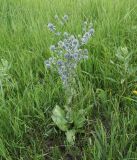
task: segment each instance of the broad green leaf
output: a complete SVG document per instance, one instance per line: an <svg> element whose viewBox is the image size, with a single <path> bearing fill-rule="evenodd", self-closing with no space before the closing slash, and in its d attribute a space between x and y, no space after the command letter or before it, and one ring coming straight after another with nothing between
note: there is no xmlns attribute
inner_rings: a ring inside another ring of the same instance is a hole
<svg viewBox="0 0 137 160"><path fill-rule="evenodd" d="M81 110L79 110L73 113L73 118L74 126L78 129L83 127L86 119L85 118L85 112L82 108Z"/></svg>
<svg viewBox="0 0 137 160"><path fill-rule="evenodd" d="M67 111L66 114L66 118L68 123L73 123L73 110L70 108L72 107L64 106L66 111Z"/></svg>
<svg viewBox="0 0 137 160"><path fill-rule="evenodd" d="M68 143L71 143L69 144L74 145L75 139L75 135L76 131L73 129L74 130L69 130L66 132L66 136Z"/></svg>
<svg viewBox="0 0 137 160"><path fill-rule="evenodd" d="M52 119L57 126L63 131L67 131L68 130L67 121L65 118L65 114L64 110L59 107L57 104L53 110Z"/></svg>

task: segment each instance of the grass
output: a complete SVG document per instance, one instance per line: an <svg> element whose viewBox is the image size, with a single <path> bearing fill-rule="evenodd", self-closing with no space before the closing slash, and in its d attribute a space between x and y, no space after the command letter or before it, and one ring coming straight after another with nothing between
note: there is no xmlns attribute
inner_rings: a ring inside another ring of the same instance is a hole
<svg viewBox="0 0 137 160"><path fill-rule="evenodd" d="M136 0L117 0L113 1L109 0L53 0L0 0L0 59L7 60L10 67L7 71L7 75L2 78L2 87L0 91L0 160L46 160L51 159L55 160L62 159L77 159L88 160L92 159L99 160L124 160L137 159L137 95L132 94L132 91L137 89L137 73L136 69L137 65L137 7ZM54 124L51 119L51 112L56 104L63 105L65 98L60 81L57 75L46 73L44 66L44 60L50 57L49 45L57 41L52 39L51 35L47 29L47 23L50 21L54 22L54 14L63 15L68 14L71 19L63 30L68 30L73 33L77 33L81 32L81 21L88 19L93 21L95 32L93 39L89 42L87 47L90 51L90 59L81 65L81 70L78 74L80 81L79 95L74 103L77 109L92 106L86 118L87 120L83 129L84 132L80 133L76 136L76 141L75 146L69 146L66 142L65 135ZM116 54L118 51L119 47L127 47L131 59L128 67L132 72L126 72L124 66L126 59L122 62L117 59ZM114 64L111 63L113 60Z"/></svg>

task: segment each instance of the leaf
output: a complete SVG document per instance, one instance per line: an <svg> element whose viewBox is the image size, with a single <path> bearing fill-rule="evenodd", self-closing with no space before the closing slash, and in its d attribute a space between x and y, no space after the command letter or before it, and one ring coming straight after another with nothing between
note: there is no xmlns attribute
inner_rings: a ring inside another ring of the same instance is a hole
<svg viewBox="0 0 137 160"><path fill-rule="evenodd" d="M83 127L86 119L85 118L85 113L83 109L79 110L75 112L74 111L73 118L74 126L78 129Z"/></svg>
<svg viewBox="0 0 137 160"><path fill-rule="evenodd" d="M118 59L119 60L125 62L129 62L130 57L130 53L129 55L127 47L120 47L117 49L117 53L116 56Z"/></svg>
<svg viewBox="0 0 137 160"><path fill-rule="evenodd" d="M73 123L73 110L71 109L72 108L65 105L64 107L66 111L66 119L68 123Z"/></svg>
<svg viewBox="0 0 137 160"><path fill-rule="evenodd" d="M71 143L69 144L74 145L75 139L75 135L76 131L73 129L74 130L69 130L66 132L66 136L68 143Z"/></svg>
<svg viewBox="0 0 137 160"><path fill-rule="evenodd" d="M57 104L53 110L52 119L54 122L58 127L60 129L63 131L67 131L68 130L67 121L65 118L65 113L63 109L61 109Z"/></svg>

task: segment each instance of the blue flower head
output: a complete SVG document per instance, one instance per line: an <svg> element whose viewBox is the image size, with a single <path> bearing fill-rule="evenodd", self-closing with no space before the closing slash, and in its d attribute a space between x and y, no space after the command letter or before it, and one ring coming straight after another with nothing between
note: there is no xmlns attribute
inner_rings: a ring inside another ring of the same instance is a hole
<svg viewBox="0 0 137 160"><path fill-rule="evenodd" d="M63 19L65 20L63 21L68 21L68 15L64 15Z"/></svg>
<svg viewBox="0 0 137 160"><path fill-rule="evenodd" d="M52 23L48 23L48 27L50 31L54 32L56 29L56 28Z"/></svg>
<svg viewBox="0 0 137 160"><path fill-rule="evenodd" d="M55 45L51 45L50 47L50 51L53 51L54 52L56 48Z"/></svg>

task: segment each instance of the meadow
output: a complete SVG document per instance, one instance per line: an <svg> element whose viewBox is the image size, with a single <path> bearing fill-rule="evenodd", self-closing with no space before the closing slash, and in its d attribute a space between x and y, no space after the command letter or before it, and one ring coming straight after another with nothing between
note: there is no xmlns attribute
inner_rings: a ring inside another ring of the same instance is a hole
<svg viewBox="0 0 137 160"><path fill-rule="evenodd" d="M0 0L0 160L132 160L137 159L137 0ZM73 145L68 144L64 132L57 127L51 118L53 109L56 105L63 106L66 100L66 96L60 78L56 72L48 71L44 65L44 61L49 58L52 54L49 48L52 44L58 42L59 38L53 38L47 27L49 22L56 23L54 16L57 15L61 17L66 14L69 18L67 24L61 28L62 32L68 31L73 34L77 34L81 33L83 20L92 22L95 33L86 45L89 52L89 58L78 65L77 75L79 79L77 94L73 102L73 106L77 111L81 110L86 110L86 114L84 124L75 136L75 141Z"/></svg>

